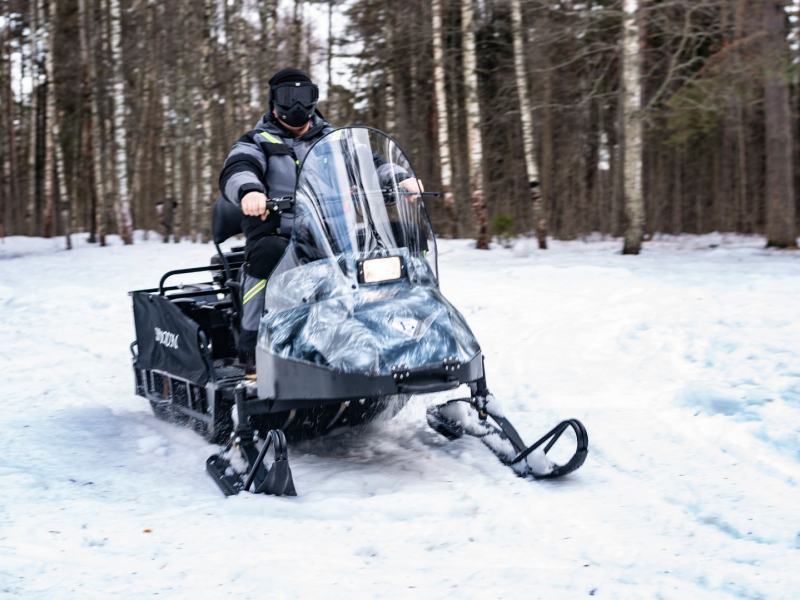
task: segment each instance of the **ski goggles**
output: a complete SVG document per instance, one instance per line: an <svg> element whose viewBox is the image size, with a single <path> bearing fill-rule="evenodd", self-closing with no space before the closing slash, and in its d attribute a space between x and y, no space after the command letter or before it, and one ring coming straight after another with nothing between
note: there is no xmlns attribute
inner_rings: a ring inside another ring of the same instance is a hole
<svg viewBox="0 0 800 600"><path fill-rule="evenodd" d="M293 106L296 102L307 108L309 108L316 103L319 97L319 91L317 85L309 82L289 82L277 85L272 88L273 100L275 104L286 107Z"/></svg>

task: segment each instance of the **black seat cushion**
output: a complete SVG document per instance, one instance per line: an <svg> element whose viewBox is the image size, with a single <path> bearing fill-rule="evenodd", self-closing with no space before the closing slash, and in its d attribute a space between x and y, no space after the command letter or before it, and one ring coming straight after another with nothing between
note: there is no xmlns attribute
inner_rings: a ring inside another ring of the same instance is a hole
<svg viewBox="0 0 800 600"><path fill-rule="evenodd" d="M212 231L215 244L220 244L234 236L242 233L242 221L244 217L241 208L228 201L221 196L214 203L213 214Z"/></svg>

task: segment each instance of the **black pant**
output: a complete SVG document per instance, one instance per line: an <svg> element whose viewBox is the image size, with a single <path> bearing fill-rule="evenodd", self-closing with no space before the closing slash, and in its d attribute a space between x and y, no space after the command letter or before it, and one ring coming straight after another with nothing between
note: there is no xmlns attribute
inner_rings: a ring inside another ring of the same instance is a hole
<svg viewBox="0 0 800 600"><path fill-rule="evenodd" d="M272 272L279 262L289 243L289 239L285 237L277 235L272 235L251 240L249 238L246 243L245 252L245 272L249 275L261 279L268 279Z"/></svg>

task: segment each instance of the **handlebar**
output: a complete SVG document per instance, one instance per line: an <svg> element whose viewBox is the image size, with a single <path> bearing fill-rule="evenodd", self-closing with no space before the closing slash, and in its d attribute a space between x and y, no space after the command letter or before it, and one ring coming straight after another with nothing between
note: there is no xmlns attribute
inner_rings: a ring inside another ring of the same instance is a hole
<svg viewBox="0 0 800 600"><path fill-rule="evenodd" d="M292 197L282 197L278 198L271 198L267 200L266 207L269 212L276 212L280 214L285 211L292 210L295 204L295 199ZM390 196L397 194L404 196L428 196L439 197L441 193L435 192L422 192L408 191L401 188L395 188L388 186L380 190L387 202Z"/></svg>
<svg viewBox="0 0 800 600"><path fill-rule="evenodd" d="M269 211L281 213L285 211L291 210L294 206L295 202L293 197L284 197L280 198L276 198L268 199L266 205L267 210Z"/></svg>
<svg viewBox="0 0 800 600"><path fill-rule="evenodd" d="M435 192L424 192L411 191L400 188L396 188L392 186L385 186L381 191L387 204L393 204L392 196L400 195L401 196L428 196L439 197L441 193Z"/></svg>
<svg viewBox="0 0 800 600"><path fill-rule="evenodd" d="M381 190L384 195L395 194L416 196L417 195L426 196L430 196L439 197L441 193L437 192L431 192L425 191L421 192L413 191L409 191L402 188L396 188L396 189L391 186L386 186Z"/></svg>

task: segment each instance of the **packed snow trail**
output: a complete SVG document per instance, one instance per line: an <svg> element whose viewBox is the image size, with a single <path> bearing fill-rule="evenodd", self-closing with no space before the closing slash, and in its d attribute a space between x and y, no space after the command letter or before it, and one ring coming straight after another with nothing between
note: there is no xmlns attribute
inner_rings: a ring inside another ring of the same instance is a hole
<svg viewBox="0 0 800 600"><path fill-rule="evenodd" d="M60 240L0 239L0 457L0 592L32 598L187 597L317 597L666 598L796 598L800 587L800 499L800 252L765 251L761 238L709 236L672 238L648 243L639 257L620 256L619 241L556 242L544 253L521 241L514 250L475 251L468 241L442 241L440 265L443 292L466 317L485 352L489 386L528 444L563 418L581 418L590 433L590 454L583 468L562 480L536 482L517 478L474 438L448 442L426 428L425 409L433 398L416 398L394 420L289 447L298 498L243 495L225 499L203 469L213 450L198 435L154 419L147 401L134 395L128 346L134 337L129 290L154 286L165 270L207 264L212 247L138 240L135 246L90 247L76 238L75 251L61 251Z"/></svg>

